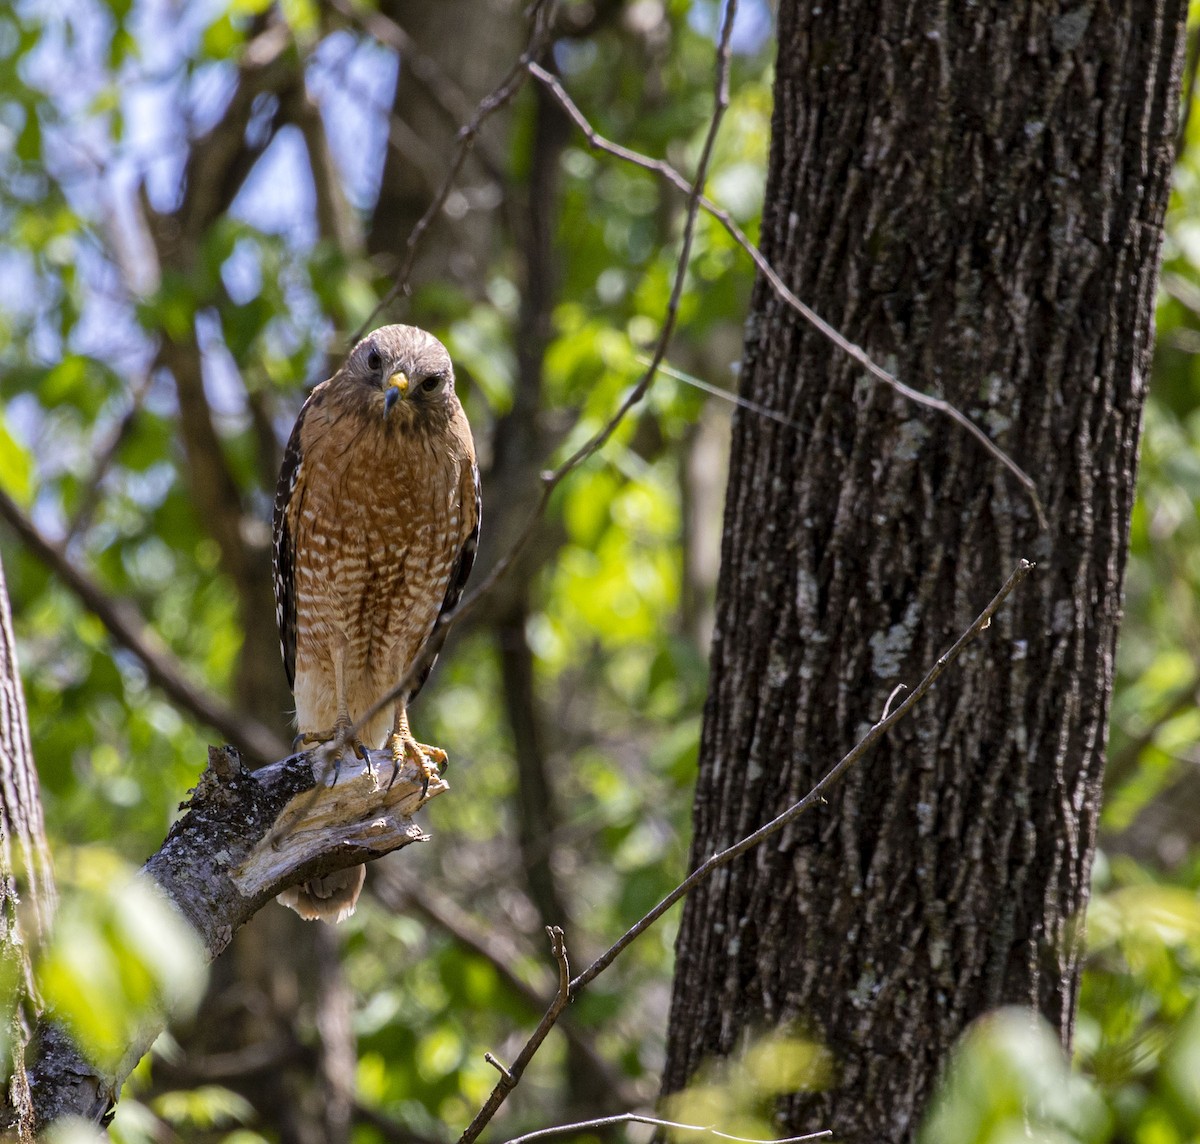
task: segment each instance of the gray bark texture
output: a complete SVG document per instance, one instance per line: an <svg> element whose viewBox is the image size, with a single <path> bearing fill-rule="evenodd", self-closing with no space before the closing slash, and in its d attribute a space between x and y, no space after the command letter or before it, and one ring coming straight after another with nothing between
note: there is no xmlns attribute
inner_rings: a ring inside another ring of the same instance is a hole
<svg viewBox="0 0 1200 1144"><path fill-rule="evenodd" d="M1038 567L991 627L909 718L812 813L705 884L687 902L681 927L663 1092L681 1090L707 1057L732 1055L762 1029L791 1027L822 1040L836 1061L829 1088L780 1100L780 1128L788 1133L827 1128L848 1144L911 1140L952 1045L972 1018L1003 1003L1037 1008L1070 1043L1080 968L1081 926L1096 832L1116 634L1173 141L1185 5L1179 0L913 5L900 0L781 2L773 138L760 246L793 292L900 378L959 407L1035 479L1049 524L1042 530L1021 486L960 427L870 379L759 281L747 327L742 395L787 415L792 428L739 409L734 425L711 675L694 812L693 867L797 801L879 716L896 685L916 682L1024 556Z"/></svg>
<svg viewBox="0 0 1200 1144"><path fill-rule="evenodd" d="M26 707L19 673L6 582L0 565L0 980L4 982L5 1004L1 1017L9 1038L9 1060L3 1071L8 1077L6 1097L0 1110L0 1130L21 1141L33 1139L34 1121L33 1101L24 1056L38 1007L32 962L33 952L47 932L57 899L44 827L39 784L30 742Z"/></svg>

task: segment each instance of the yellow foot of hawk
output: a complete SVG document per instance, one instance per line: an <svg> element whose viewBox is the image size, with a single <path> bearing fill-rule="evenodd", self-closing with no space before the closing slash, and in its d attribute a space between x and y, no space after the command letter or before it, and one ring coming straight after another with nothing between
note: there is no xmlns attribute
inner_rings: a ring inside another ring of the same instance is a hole
<svg viewBox="0 0 1200 1144"><path fill-rule="evenodd" d="M390 789L404 762L411 762L422 777L422 798L426 797L431 780L441 775L447 765L448 757L445 751L437 747L419 743L409 735L394 733L388 737L393 760L393 775L388 785Z"/></svg>

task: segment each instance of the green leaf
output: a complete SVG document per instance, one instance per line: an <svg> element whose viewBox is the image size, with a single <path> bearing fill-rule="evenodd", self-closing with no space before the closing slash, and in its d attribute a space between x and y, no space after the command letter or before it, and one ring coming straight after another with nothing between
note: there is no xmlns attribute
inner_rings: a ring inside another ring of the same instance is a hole
<svg viewBox="0 0 1200 1144"><path fill-rule="evenodd" d="M920 1144L1006 1144L1020 1140L1087 1144L1107 1139L1110 1117L1093 1085L1071 1069L1057 1039L1041 1018L1025 1010L1007 1009L990 1014L973 1025L955 1051L945 1079L919 1136Z"/></svg>
<svg viewBox="0 0 1200 1144"><path fill-rule="evenodd" d="M65 895L48 944L35 966L40 991L56 1014L69 1026L85 1051L103 1067L115 1067L146 1020L190 1013L198 1002L206 979L205 957L200 937L148 879L136 875L108 851L92 850L77 853L75 886Z"/></svg>

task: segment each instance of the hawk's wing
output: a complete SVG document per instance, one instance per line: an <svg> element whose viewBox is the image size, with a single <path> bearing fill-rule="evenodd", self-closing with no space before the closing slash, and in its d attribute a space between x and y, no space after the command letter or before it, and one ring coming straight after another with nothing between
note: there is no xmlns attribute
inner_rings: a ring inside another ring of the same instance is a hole
<svg viewBox="0 0 1200 1144"><path fill-rule="evenodd" d="M480 530L482 505L479 466L473 461L470 470L470 488L464 480L462 509L464 513L464 519L470 526L455 559L443 601L428 644L421 651L420 658L426 660L407 695L406 703L415 698L428 678L447 633L442 621L444 617L455 609L460 601L476 558Z"/></svg>
<svg viewBox="0 0 1200 1144"><path fill-rule="evenodd" d="M273 510L273 581L282 656L289 686L294 689L296 648L296 605L294 580L295 564L295 546L288 520L297 513L290 511L293 501L304 496L303 452L301 444L302 425L317 393L315 389L302 406L286 446L276 491Z"/></svg>
<svg viewBox="0 0 1200 1144"><path fill-rule="evenodd" d="M471 488L464 491L462 510L465 515L464 519L472 522L453 565L446 593L439 614L438 620L458 606L476 558L481 522L481 489L478 465L473 463L471 467Z"/></svg>

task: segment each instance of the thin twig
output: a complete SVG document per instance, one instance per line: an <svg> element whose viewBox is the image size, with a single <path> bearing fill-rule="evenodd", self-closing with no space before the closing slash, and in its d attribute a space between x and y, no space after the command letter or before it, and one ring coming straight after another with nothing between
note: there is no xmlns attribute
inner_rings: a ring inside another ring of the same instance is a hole
<svg viewBox="0 0 1200 1144"><path fill-rule="evenodd" d="M417 248L425 233L445 204L485 121L511 101L524 83L529 67L544 50L551 27L555 0L535 0L532 9L532 29L526 49L498 86L478 104L469 123L460 129L454 158L439 189L425 212L413 228L406 241L404 257L392 285L357 330L352 339L355 343L370 328L376 317L403 293L407 293Z"/></svg>
<svg viewBox="0 0 1200 1144"><path fill-rule="evenodd" d="M722 1132L713 1127L680 1123L642 1114L626 1113L540 1129L511 1139L505 1144L530 1144L534 1141L575 1132L581 1132L628 1123L639 1123L686 1132L709 1135L741 1144L795 1144L830 1137L833 1131L828 1129L802 1135L768 1140L760 1140L733 1135Z"/></svg>
<svg viewBox="0 0 1200 1144"><path fill-rule="evenodd" d="M571 983L572 995L599 975L626 947L696 886L709 878L713 872L731 862L792 822L817 802L822 801L825 794L893 725L905 717L978 634L986 628L1002 603L1033 569L1034 564L1022 559L1002 587L976 619L935 663L912 692L892 711L873 725L859 742L800 800L774 819L732 846L709 858L665 897Z"/></svg>
<svg viewBox="0 0 1200 1144"><path fill-rule="evenodd" d="M896 686L890 694L884 706L881 718L886 719L890 711L891 705L897 696L907 687L902 683Z"/></svg>
<svg viewBox="0 0 1200 1144"><path fill-rule="evenodd" d="M848 339L823 319L792 292L762 253L750 241L728 212L702 195L699 206L723 226L736 243L752 260L779 297L825 337L875 377L912 402L934 410L953 420L973 436L990 455L1011 472L1029 496L1040 527L1044 530L1048 525L1035 483L1029 475L976 424L949 402L913 389L873 361L862 348ZM593 149L607 153L658 175L686 193L690 193L691 183L665 160L657 160L610 141L597 132L554 75L534 62L528 65L529 72L547 88Z"/></svg>
<svg viewBox="0 0 1200 1144"><path fill-rule="evenodd" d="M513 1079L509 1070L490 1052L484 1052L484 1058L485 1062L493 1066L507 1082L513 1083Z"/></svg>
<svg viewBox="0 0 1200 1144"><path fill-rule="evenodd" d="M818 781L808 794L771 821L733 845L709 858L628 930L597 959L560 991L519 1055L520 1071L514 1063L512 1084L501 1080L458 1144L471 1144L518 1082L526 1064L539 1047L569 1001L600 974L639 936L656 923L668 910L717 871L783 829L817 803L823 802L827 792L888 730L907 715L968 646L987 627L1002 604L1035 567L1023 558L994 597L947 651L932 666L921 681L902 703L875 723L857 744ZM565 949L560 960L560 974L565 971Z"/></svg>
<svg viewBox="0 0 1200 1144"><path fill-rule="evenodd" d="M556 926L547 926L546 931L551 941L552 952L558 964L560 981L558 992L534 1032L508 1070L502 1070L500 1078L487 1100L460 1138L458 1144L472 1144L489 1122L519 1082L527 1066L571 999L570 973L563 930Z"/></svg>
<svg viewBox="0 0 1200 1144"><path fill-rule="evenodd" d="M659 364L659 372L678 381L721 399L737 407L744 408L756 414L789 428L804 430L804 425L769 407L746 398L741 395L711 383L666 362ZM640 364L648 364L650 359L638 353L635 358Z"/></svg>

